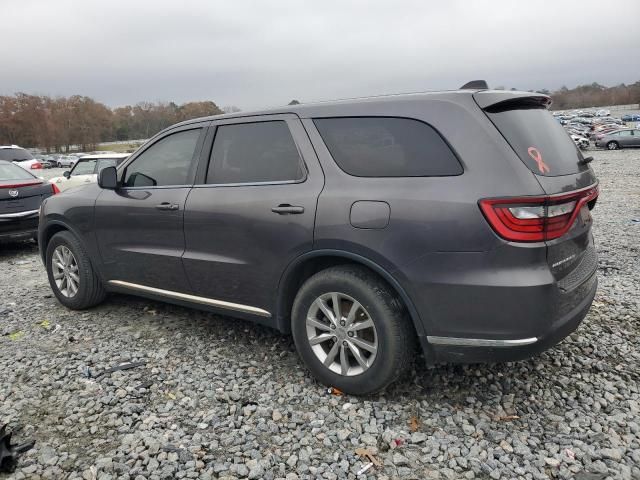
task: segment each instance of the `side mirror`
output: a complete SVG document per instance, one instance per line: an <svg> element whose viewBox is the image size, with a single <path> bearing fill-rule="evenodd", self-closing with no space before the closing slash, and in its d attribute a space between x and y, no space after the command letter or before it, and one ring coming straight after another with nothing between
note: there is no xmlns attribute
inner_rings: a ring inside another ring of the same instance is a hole
<svg viewBox="0 0 640 480"><path fill-rule="evenodd" d="M101 188L105 189L109 189L113 190L117 188L117 172L116 167L110 166L104 168L99 172L98 177L98 184Z"/></svg>
<svg viewBox="0 0 640 480"><path fill-rule="evenodd" d="M71 176L70 171L65 171L63 174L64 177L68 179Z"/></svg>

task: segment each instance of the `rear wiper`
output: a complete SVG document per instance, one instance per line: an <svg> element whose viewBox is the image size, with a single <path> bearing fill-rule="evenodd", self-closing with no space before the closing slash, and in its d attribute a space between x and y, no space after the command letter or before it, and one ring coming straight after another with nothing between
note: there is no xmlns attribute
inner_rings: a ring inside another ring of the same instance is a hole
<svg viewBox="0 0 640 480"><path fill-rule="evenodd" d="M594 160L594 157L592 156L588 157L586 157L579 161L579 165L580 164L586 165Z"/></svg>

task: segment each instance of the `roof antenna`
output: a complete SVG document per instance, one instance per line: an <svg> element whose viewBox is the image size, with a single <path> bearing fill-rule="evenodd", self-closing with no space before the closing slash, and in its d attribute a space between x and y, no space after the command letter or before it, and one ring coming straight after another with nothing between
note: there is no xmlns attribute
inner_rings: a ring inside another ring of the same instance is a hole
<svg viewBox="0 0 640 480"><path fill-rule="evenodd" d="M484 80L473 80L469 82L460 87L461 90L466 89L487 89L489 88L487 82Z"/></svg>

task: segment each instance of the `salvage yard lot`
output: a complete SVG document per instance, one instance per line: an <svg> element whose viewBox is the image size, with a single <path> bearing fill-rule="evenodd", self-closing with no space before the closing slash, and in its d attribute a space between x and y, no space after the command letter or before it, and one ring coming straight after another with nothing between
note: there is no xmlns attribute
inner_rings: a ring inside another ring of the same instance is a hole
<svg viewBox="0 0 640 480"><path fill-rule="evenodd" d="M355 453L365 447L381 464L357 478L519 478L640 479L640 151L591 151L602 191L594 212L596 241L600 260L599 289L593 306L582 327L563 343L534 359L513 364L424 367L420 360L401 382L380 395L364 398L331 395L306 373L296 355L291 339L274 331L239 320L116 294L97 309L75 313L60 306L52 295L34 243L0 246L0 424L8 423L16 442L34 438L37 446L20 458L17 472L5 478L288 478L352 478L370 460ZM99 374L125 362L144 362L133 368Z"/></svg>

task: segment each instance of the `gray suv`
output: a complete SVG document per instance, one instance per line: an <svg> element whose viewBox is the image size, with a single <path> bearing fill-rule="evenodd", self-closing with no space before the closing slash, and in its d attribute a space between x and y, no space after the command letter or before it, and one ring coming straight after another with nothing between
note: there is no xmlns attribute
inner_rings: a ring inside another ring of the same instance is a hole
<svg viewBox="0 0 640 480"><path fill-rule="evenodd" d="M40 213L39 243L52 290L62 304L73 309L89 308L103 301L108 292L128 293L244 318L292 334L301 359L319 381L356 395L380 391L409 368L419 346L428 363L518 360L555 345L575 329L587 313L596 291L596 257L591 230L591 215L598 193L596 176L580 152L547 110L549 97L533 93L466 89L457 91L398 95L283 107L277 110L210 117L182 122L156 135L121 165L102 169L98 182L46 199Z"/></svg>

